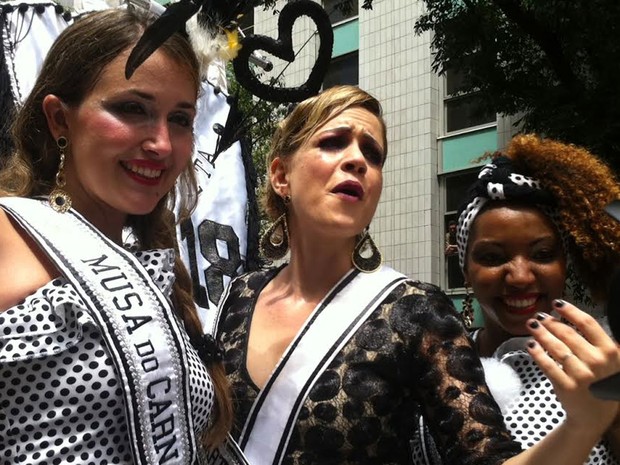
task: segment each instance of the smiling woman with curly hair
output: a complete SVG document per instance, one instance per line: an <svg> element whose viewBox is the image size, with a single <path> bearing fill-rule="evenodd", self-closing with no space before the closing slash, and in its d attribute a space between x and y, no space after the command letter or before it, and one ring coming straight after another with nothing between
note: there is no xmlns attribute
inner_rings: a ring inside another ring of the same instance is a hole
<svg viewBox="0 0 620 465"><path fill-rule="evenodd" d="M620 416L617 403L603 402L594 398L588 389L602 369L617 371L620 354L616 344L594 317L594 305L605 302L614 268L620 263L620 224L605 211L605 207L620 197L620 188L612 171L602 162L584 148L532 135L517 135L505 150L484 157L493 159L482 168L458 213L457 237L460 266L482 309L483 326L471 332L477 352L485 359L485 377L494 397L500 404L506 425L514 438L525 448L529 448L569 423L571 403L579 398L590 403L591 412L600 411L600 419L591 423L590 431L599 430L603 438L591 450L585 464L616 465L620 442ZM523 336L551 331L553 343L536 358L539 347ZM562 323L563 318L580 332L566 337L573 329ZM563 298L591 311L591 316ZM572 394L561 393L561 386L568 387Z"/></svg>

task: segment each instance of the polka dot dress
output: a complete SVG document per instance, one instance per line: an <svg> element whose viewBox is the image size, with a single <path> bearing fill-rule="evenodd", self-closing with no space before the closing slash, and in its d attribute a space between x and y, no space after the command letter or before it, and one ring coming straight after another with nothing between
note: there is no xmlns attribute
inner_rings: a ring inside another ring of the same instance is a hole
<svg viewBox="0 0 620 465"><path fill-rule="evenodd" d="M22 463L32 465L78 464L82 465L133 464L126 423L122 388L114 366L98 328L85 309L84 303L72 286L63 278L58 278L39 289L21 303L0 314L0 465ZM186 338L188 350L189 374L194 426L198 432L206 427L213 402L213 387L206 369ZM136 254L156 283L166 295L170 294L174 278L172 267L174 258L172 250L142 252Z"/></svg>
<svg viewBox="0 0 620 465"><path fill-rule="evenodd" d="M504 415L505 424L515 439L526 449L532 446L543 438L564 421L565 413L560 402L555 395L552 384L541 371L528 353L521 351L515 351L505 354L502 358L502 363L508 364L519 375L522 385L520 394L507 405ZM612 454L607 443L603 440L593 448L585 465L616 465L620 463ZM485 365L485 374L487 378L494 375L486 371Z"/></svg>

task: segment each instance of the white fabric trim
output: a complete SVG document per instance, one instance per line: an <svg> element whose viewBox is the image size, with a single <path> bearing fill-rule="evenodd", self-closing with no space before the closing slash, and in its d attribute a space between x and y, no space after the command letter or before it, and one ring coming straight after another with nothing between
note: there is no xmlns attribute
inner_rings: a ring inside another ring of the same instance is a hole
<svg viewBox="0 0 620 465"><path fill-rule="evenodd" d="M15 8L12 12L7 14L3 26L3 50L11 83L11 88L15 103L18 107L25 101L33 86L41 68L44 58L55 39L68 25L62 15L56 13L55 4L48 1L36 1L32 0L24 4L29 7L23 12L18 9L19 5L24 3L17 1L7 2ZM44 5L44 13L36 13L34 5Z"/></svg>

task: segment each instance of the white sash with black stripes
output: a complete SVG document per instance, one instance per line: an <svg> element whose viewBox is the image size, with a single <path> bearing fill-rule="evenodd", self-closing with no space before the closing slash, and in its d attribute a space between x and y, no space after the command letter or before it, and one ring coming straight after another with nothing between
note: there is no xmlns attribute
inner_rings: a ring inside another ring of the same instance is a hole
<svg viewBox="0 0 620 465"><path fill-rule="evenodd" d="M354 269L342 278L316 307L285 352L265 386L259 394L250 411L239 440L239 445L251 465L277 465L281 463L298 415L309 392L322 373L365 321L393 289L408 278L404 275L386 266L382 266L378 271L371 273L362 273Z"/></svg>
<svg viewBox="0 0 620 465"><path fill-rule="evenodd" d="M83 299L91 316L98 324L123 385L129 433L135 465L165 464L170 465L192 465L196 458L196 445L191 414L190 391L187 372L188 363L180 325L168 300L153 282L147 271L134 256L103 235L74 210L61 214L51 209L45 201L20 198L1 198L0 204L38 244L46 253Z"/></svg>

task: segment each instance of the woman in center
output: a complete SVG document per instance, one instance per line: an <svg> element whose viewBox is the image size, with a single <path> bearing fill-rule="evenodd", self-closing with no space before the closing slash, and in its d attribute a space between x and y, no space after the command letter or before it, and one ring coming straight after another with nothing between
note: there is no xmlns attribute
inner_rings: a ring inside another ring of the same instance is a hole
<svg viewBox="0 0 620 465"><path fill-rule="evenodd" d="M234 392L236 417L233 433L251 465L284 464L408 464L412 456L409 449L416 409L421 409L446 464L546 463L579 464L613 418L617 407L604 409L574 401L567 414L572 421L574 411L587 434L575 431L573 422L522 454L503 425L501 413L488 392L480 362L450 301L437 287L409 279L381 263L380 254L367 232L382 191L382 170L387 154L386 129L379 102L357 87L339 85L299 104L276 130L268 163L270 180L264 193L264 207L274 222L261 241L262 250L270 259L280 259L290 250L289 262L274 269L249 273L234 280L222 302L215 331L224 348L225 367ZM547 322L534 335L538 342L529 350L536 361L545 357L543 347L562 351L563 342L551 336L559 322ZM619 371L619 362L608 364ZM588 389L583 381L578 389Z"/></svg>

